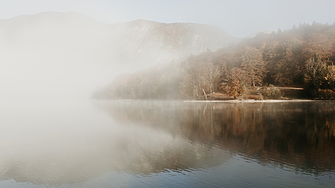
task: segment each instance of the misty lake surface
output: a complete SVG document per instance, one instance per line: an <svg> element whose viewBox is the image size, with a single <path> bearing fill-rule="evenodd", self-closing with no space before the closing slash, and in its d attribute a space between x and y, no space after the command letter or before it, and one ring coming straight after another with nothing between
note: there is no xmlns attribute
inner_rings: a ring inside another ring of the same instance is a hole
<svg viewBox="0 0 335 188"><path fill-rule="evenodd" d="M186 187L335 187L335 101L285 102L269 103L197 103L177 101L142 101L138 100L96 101L46 101L16 102L0 101L1 125L0 142L0 187L30 188L41 187Z"/></svg>

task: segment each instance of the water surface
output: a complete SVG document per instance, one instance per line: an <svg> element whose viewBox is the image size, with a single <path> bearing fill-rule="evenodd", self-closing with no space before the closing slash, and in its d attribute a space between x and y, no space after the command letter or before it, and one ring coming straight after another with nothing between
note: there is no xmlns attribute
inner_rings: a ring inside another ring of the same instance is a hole
<svg viewBox="0 0 335 188"><path fill-rule="evenodd" d="M124 100L120 101L94 101L2 102L0 109L1 116L0 123L1 128L0 147L0 187L202 187L334 187L335 180L335 102L331 101L264 103L187 103L179 101L151 101Z"/></svg>

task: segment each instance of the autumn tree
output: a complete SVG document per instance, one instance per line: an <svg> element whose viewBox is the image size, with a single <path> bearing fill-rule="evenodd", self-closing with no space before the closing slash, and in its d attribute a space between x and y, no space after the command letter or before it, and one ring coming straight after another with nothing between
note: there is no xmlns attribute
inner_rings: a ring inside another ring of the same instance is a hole
<svg viewBox="0 0 335 188"><path fill-rule="evenodd" d="M263 59L262 51L254 47L246 46L241 57L242 60L241 67L246 73L249 78L250 76L251 84L254 88L257 82L258 85L262 85L267 72L266 67L266 63Z"/></svg>
<svg viewBox="0 0 335 188"><path fill-rule="evenodd" d="M244 93L246 89L246 84L248 81L245 71L242 70L242 69L234 67L227 73L226 78L227 78L226 82L222 84L222 89L224 89L227 94L236 98Z"/></svg>
<svg viewBox="0 0 335 188"><path fill-rule="evenodd" d="M321 58L322 56L313 55L315 56L306 61L305 76L305 83L306 83L305 87L314 97L318 96L319 89L321 89L325 82L327 77L327 65L326 61L322 61Z"/></svg>
<svg viewBox="0 0 335 188"><path fill-rule="evenodd" d="M332 52L333 48L332 47L332 43L331 36L325 34L319 33L313 33L305 43L304 46L304 54L307 58L311 58L314 54L318 54L318 58L322 60L326 60L329 61L329 57L332 56Z"/></svg>
<svg viewBox="0 0 335 188"><path fill-rule="evenodd" d="M330 86L332 90L334 90L335 80L335 66L332 64L328 66L327 69L328 69L327 72L327 76L325 78Z"/></svg>

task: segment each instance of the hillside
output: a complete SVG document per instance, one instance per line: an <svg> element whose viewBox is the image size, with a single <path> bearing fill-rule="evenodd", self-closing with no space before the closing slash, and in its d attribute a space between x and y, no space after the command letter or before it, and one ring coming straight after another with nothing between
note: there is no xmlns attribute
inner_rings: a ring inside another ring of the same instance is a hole
<svg viewBox="0 0 335 188"><path fill-rule="evenodd" d="M239 40L216 26L188 23L162 23L145 20L136 20L124 23L108 24L97 21L79 13L69 12L45 12L40 14L18 16L10 19L0 19L0 45L1 55L0 59L2 66L0 70L1 79L0 84L4 86L1 98L6 97L20 98L25 97L62 96L66 97L69 95L77 97L85 93L87 97L97 85L108 83L117 74L121 72L130 72L162 63L166 63L172 60L180 60L192 54L199 54L207 49L216 50Z"/></svg>

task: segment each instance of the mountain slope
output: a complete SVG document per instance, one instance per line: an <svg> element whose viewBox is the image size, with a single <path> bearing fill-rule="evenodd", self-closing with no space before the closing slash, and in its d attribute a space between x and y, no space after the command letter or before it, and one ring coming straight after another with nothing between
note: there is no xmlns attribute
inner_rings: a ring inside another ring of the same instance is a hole
<svg viewBox="0 0 335 188"><path fill-rule="evenodd" d="M0 84L5 85L0 95L5 95L16 98L25 97L29 98L37 96L72 96L77 97L85 92L87 98L96 85L109 83L115 75L121 72L138 70L159 63L166 63L172 60L180 60L192 54L198 54L208 49L215 50L239 40L219 28L213 26L189 23L162 23L144 20L137 20L129 22L113 24L108 24L96 21L82 14L71 12L64 13L56 12L46 12L38 14L18 16L11 19L0 19L0 49L1 53Z"/></svg>

